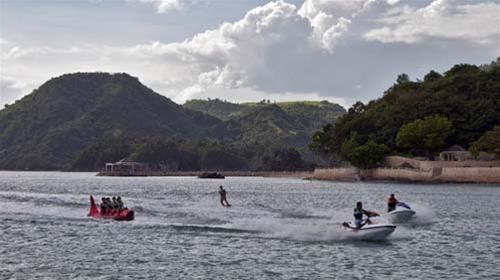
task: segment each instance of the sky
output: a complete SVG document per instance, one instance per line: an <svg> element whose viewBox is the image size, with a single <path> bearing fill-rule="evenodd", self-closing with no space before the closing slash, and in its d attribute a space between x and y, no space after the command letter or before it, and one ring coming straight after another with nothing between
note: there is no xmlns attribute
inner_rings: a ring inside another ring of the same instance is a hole
<svg viewBox="0 0 500 280"><path fill-rule="evenodd" d="M365 102L382 96L384 91L393 84L400 73L407 73L412 80L422 77L431 70L442 72L459 63L486 64L500 56L500 0L286 0L280 1L242 0L0 0L0 108L30 93L50 78L73 72L125 72L137 77L148 87L180 104L190 99L218 98L235 102L259 101L326 100L348 107L358 100Z"/></svg>

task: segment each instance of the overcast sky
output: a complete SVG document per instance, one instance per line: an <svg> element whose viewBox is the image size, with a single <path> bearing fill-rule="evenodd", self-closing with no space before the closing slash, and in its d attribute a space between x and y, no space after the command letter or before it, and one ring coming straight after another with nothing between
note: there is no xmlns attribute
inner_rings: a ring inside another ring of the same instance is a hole
<svg viewBox="0 0 500 280"><path fill-rule="evenodd" d="M384 90L393 84L398 74L407 72L411 79L421 78L432 69L441 72L458 63L486 64L500 56L500 0L299 0L275 1L251 0L82 0L78 1L14 0L0 0L0 108L29 93L47 80L65 73L86 71L126 72L136 77L155 91L182 104L186 99L214 97L238 102L268 99L277 101L294 100L328 100L348 106L358 100L367 101L382 96Z"/></svg>

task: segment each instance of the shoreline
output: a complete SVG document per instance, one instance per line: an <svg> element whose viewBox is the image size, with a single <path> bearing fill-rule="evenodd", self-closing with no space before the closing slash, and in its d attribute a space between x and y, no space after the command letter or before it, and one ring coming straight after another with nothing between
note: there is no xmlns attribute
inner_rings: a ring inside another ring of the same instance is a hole
<svg viewBox="0 0 500 280"><path fill-rule="evenodd" d="M312 171L284 171L280 172L276 171L223 171L217 172L227 177L279 177L302 178L306 178L312 176L314 172ZM191 176L196 177L200 175L206 171L182 171L160 172L149 171L142 174L129 175L125 174L120 174L100 171L95 176L116 177L174 177ZM202 178L205 179L218 179L216 178Z"/></svg>
<svg viewBox="0 0 500 280"><path fill-rule="evenodd" d="M392 182L431 184L440 183L453 183L476 184L491 184L500 185L500 167L446 167L444 168L433 168L429 170L422 170L407 168L376 168L372 169L340 168L316 169L313 175L308 179L317 180L352 182L384 182L382 181Z"/></svg>
<svg viewBox="0 0 500 280"><path fill-rule="evenodd" d="M286 171L282 172L262 171L231 171L220 173L227 177L256 177L279 178L299 178L305 180L309 180L339 182L352 183L361 182L384 183L382 182L401 183L426 184L483 184L500 185L500 167L490 167L485 171L494 172L495 178L485 178L478 174L472 177L466 176L452 178L428 177L432 173L432 169L428 172L411 169L393 168L383 168L359 170L356 168L320 168L313 171ZM72 173L92 173L96 176L107 177L196 177L204 172L201 171L156 172L145 175L108 175L101 172L93 171L72 171L52 170L48 171L38 170L0 170L0 172L49 172ZM416 178L408 175L404 173L419 174ZM465 167L466 168L460 168L459 172L463 172L466 169L474 169ZM208 180L217 178L199 178ZM400 175L403 171L403 176ZM487 167L481 169L485 170ZM218 178L220 180L224 178Z"/></svg>
<svg viewBox="0 0 500 280"><path fill-rule="evenodd" d="M478 185L478 184L495 186L496 187L500 187L500 182L496 183L492 182L465 181L422 181L399 179L361 179L357 180L335 179L322 179L308 178L304 178L304 180L309 180L329 182L353 183L389 183L402 184L425 185L435 185L437 184L442 185L453 184L474 185Z"/></svg>

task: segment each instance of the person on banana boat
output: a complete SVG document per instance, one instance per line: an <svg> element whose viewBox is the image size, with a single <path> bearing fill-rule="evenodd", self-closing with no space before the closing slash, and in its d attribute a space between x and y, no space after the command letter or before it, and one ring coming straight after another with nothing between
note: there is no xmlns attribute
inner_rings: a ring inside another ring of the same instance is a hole
<svg viewBox="0 0 500 280"><path fill-rule="evenodd" d="M106 197L102 197L100 207L100 213L104 215L105 215L112 210L111 205L110 206Z"/></svg>
<svg viewBox="0 0 500 280"><path fill-rule="evenodd" d="M124 209L124 205L120 196L118 196L116 200L117 204L117 209L120 211Z"/></svg>
<svg viewBox="0 0 500 280"><path fill-rule="evenodd" d="M114 210L118 210L118 204L115 196L113 196L112 199L112 206Z"/></svg>

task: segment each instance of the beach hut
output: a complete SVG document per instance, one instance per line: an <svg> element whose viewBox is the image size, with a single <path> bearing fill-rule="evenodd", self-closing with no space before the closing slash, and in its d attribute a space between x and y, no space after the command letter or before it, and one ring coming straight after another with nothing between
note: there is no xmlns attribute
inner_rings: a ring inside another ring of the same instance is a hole
<svg viewBox="0 0 500 280"><path fill-rule="evenodd" d="M462 147L458 145L453 145L439 154L439 158L442 160L447 161L459 161L474 160L474 156L468 151Z"/></svg>
<svg viewBox="0 0 500 280"><path fill-rule="evenodd" d="M148 164L139 162L132 161L126 158L125 158L113 163L106 163L105 168L104 175L113 176L146 176L148 169Z"/></svg>

